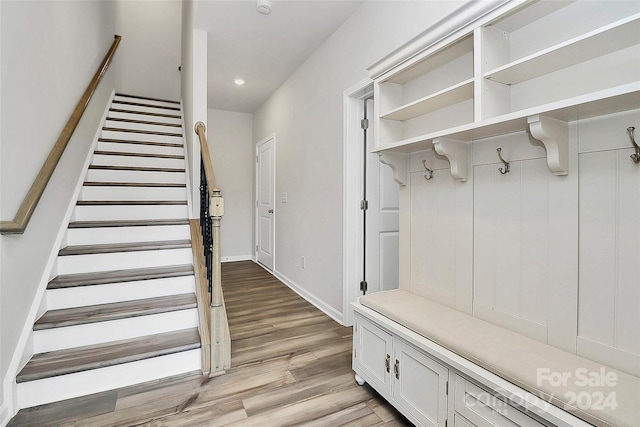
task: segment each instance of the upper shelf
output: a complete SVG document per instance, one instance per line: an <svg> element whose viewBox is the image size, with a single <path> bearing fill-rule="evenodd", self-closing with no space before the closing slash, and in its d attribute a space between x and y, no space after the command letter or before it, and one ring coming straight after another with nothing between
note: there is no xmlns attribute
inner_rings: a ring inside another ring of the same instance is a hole
<svg viewBox="0 0 640 427"><path fill-rule="evenodd" d="M567 99L463 125L381 145L374 148L371 152L382 152L386 151L399 152L411 152L431 148L433 139L445 137L462 141L468 141L517 132L526 130L528 126L527 118L539 114L560 120L567 121L579 118L587 118L599 115L604 111L611 113L630 110L640 108L640 82L634 82L628 84Z"/></svg>
<svg viewBox="0 0 640 427"><path fill-rule="evenodd" d="M428 60L422 60L399 72L388 78L381 81L399 84L405 84L418 77L428 73L448 63L473 51L473 36L468 36L460 40L453 43L429 55Z"/></svg>
<svg viewBox="0 0 640 427"><path fill-rule="evenodd" d="M440 91L429 95L410 103L394 109L381 115L381 118L385 119L401 121L409 120L445 107L453 105L463 101L473 99L474 78L470 78L462 82Z"/></svg>
<svg viewBox="0 0 640 427"><path fill-rule="evenodd" d="M508 85L516 84L575 65L588 60L619 50L640 44L640 14L635 14L626 18L530 55L489 71L483 77Z"/></svg>

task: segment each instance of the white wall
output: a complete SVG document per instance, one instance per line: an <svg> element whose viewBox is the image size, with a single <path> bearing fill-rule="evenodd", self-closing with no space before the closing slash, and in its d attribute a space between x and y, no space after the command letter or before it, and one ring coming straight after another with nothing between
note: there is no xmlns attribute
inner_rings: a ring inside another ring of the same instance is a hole
<svg viewBox="0 0 640 427"><path fill-rule="evenodd" d="M184 132L186 137L187 156L186 161L192 201L190 218L199 218L199 199L200 167L200 151L198 138L194 131L194 124L201 120L206 126L207 122L207 35L205 31L194 29L198 4L191 0L185 0L182 5L181 64L182 62L181 96L183 111Z"/></svg>
<svg viewBox="0 0 640 427"><path fill-rule="evenodd" d="M180 99L180 73L179 69L181 58L181 26L182 4L177 0L152 1L146 0L119 0L115 1L116 19L115 32L123 37L117 62L115 82L117 91L126 94L176 100Z"/></svg>
<svg viewBox="0 0 640 427"><path fill-rule="evenodd" d="M328 40L254 113L253 138L255 142L274 132L277 136L276 200L282 192L288 192L288 204L277 203L275 273L314 302L326 312L337 318L342 318L342 195L343 189L342 162L342 114L343 91L367 76L366 68L385 55L427 28L463 2L453 1L375 1L364 3L340 29ZM301 268L300 259L304 255L308 261L306 269Z"/></svg>
<svg viewBox="0 0 640 427"><path fill-rule="evenodd" d="M208 109L208 142L218 186L222 189L222 193L225 201L225 213L222 221L221 232L221 255L223 261L233 261L250 259L252 255L253 193L254 145L252 141L252 122L253 118L251 114Z"/></svg>
<svg viewBox="0 0 640 427"><path fill-rule="evenodd" d="M1 2L1 107L2 125L0 137L1 213L3 220L11 220L74 108L113 42L115 17L114 4L108 1L44 1L40 2ZM3 404L11 405L11 386L22 349L18 347L21 334L32 327L35 314L32 305L40 303L37 296L43 292L50 272L50 255L57 251L56 242L91 144L114 86L113 70L106 75L90 103L54 173L25 233L21 235L3 235L0 239L2 257L0 268L0 375L3 379Z"/></svg>

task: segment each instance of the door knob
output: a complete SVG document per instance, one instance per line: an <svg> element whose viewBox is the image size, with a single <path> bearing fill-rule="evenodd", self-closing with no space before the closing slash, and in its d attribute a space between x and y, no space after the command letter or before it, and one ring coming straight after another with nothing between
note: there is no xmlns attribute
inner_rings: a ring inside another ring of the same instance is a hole
<svg viewBox="0 0 640 427"><path fill-rule="evenodd" d="M268 212L268 213L272 213L275 211L273 209L269 209Z"/></svg>

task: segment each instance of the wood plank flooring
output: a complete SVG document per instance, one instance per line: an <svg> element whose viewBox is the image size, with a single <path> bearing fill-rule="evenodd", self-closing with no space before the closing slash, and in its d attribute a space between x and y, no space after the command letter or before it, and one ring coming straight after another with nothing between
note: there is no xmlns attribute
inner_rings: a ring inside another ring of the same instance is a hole
<svg viewBox="0 0 640 427"><path fill-rule="evenodd" d="M227 373L213 378L203 377L198 372L20 411L8 426L252 426L268 427L296 425L315 426L411 426L408 421L367 385L360 387L355 383L351 366L351 328L344 328L304 300L252 261L223 264L223 285L232 339L232 369Z"/></svg>

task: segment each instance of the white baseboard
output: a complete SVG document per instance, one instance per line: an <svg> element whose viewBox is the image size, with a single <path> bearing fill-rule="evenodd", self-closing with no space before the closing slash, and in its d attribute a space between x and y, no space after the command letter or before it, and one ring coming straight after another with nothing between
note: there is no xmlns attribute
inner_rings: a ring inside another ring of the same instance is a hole
<svg viewBox="0 0 640 427"><path fill-rule="evenodd" d="M252 260L253 257L250 255L238 255L234 256L231 256L221 257L221 262L224 263L230 262L247 261Z"/></svg>
<svg viewBox="0 0 640 427"><path fill-rule="evenodd" d="M1 427L5 427L11 419L12 417L9 411L9 407L8 406L5 401L4 403L3 401L0 407L0 425Z"/></svg>
<svg viewBox="0 0 640 427"><path fill-rule="evenodd" d="M302 288L292 280L276 270L274 270L273 275L299 295L327 315L340 324L343 325L343 317L342 313L327 304L314 295Z"/></svg>

